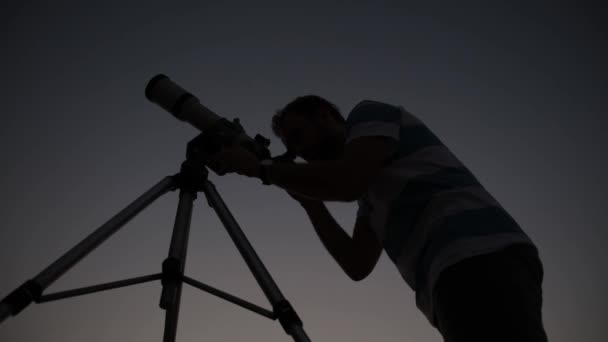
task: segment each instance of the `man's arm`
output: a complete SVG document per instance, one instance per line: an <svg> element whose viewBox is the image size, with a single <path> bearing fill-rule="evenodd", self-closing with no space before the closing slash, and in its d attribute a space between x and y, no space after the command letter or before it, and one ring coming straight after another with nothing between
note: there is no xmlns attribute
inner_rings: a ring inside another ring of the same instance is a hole
<svg viewBox="0 0 608 342"><path fill-rule="evenodd" d="M370 274L379 259L382 249L381 245L377 239L375 234L369 225L367 217L359 216L355 224L352 238L345 232L335 220L324 204L320 201L314 202L310 201L304 207L312 223L317 234L325 247L346 274L354 281L360 281Z"/></svg>
<svg viewBox="0 0 608 342"><path fill-rule="evenodd" d="M271 183L291 192L309 198L326 201L353 201L360 197L367 189L371 181L378 173L396 148L395 140L380 136L367 136L358 138L347 144L342 158L334 161L318 161L307 163L275 163L266 167L267 176Z"/></svg>
<svg viewBox="0 0 608 342"><path fill-rule="evenodd" d="M381 243L378 239L376 234L371 227L369 221L369 217L365 216L358 216L355 224L353 233L354 255L355 262L358 266L352 280L359 281L367 277L372 272L380 257L383 248Z"/></svg>

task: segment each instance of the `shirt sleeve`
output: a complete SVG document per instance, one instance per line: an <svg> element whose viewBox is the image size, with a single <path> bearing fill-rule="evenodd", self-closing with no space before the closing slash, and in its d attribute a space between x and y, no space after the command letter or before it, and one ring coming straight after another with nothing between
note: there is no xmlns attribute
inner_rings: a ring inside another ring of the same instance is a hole
<svg viewBox="0 0 608 342"><path fill-rule="evenodd" d="M401 117L401 108L384 103L366 100L359 103L350 113L346 121L347 134L346 143L363 136L383 136L399 140L399 136Z"/></svg>

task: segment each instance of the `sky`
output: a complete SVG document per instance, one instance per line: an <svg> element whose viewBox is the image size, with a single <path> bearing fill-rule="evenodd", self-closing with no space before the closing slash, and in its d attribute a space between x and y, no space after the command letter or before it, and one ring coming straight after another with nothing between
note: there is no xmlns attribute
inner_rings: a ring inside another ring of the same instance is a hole
<svg viewBox="0 0 608 342"><path fill-rule="evenodd" d="M608 278L607 225L608 182L606 96L608 92L606 10L584 2L488 2L328 1L164 2L4 1L0 10L2 78L0 140L0 298L34 276L161 179L179 171L187 142L198 134L196 128L178 120L145 98L144 89L150 78L162 72L198 97L202 103L227 119L238 118L251 136L259 133L271 139L272 154L285 151L270 129L271 114L299 95L318 94L335 103L345 116L360 100L371 99L403 106L424 121L504 206L538 246L545 270L543 319L550 341L608 341ZM385 253L367 280L351 282L321 245L303 209L279 188L262 186L257 179L209 175L286 298L292 303L312 341L404 341L437 342L443 340L415 306L414 295ZM156 282L31 306L0 325L0 341L161 341L165 314L158 306L161 285ZM177 191L160 198L48 288L46 293L160 272L167 253L177 205ZM268 302L214 212L200 195L194 207L185 274L270 309ZM280 324L184 285L177 341L290 341ZM355 220L356 204L331 202L327 206L350 235Z"/></svg>

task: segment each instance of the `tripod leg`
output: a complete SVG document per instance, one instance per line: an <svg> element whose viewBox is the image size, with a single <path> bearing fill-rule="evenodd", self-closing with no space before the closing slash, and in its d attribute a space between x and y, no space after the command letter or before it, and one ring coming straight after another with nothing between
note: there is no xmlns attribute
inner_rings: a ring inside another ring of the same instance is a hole
<svg viewBox="0 0 608 342"><path fill-rule="evenodd" d="M285 298L265 267L220 196L215 187L210 181L206 181L203 187L204 192L207 197L209 204L213 207L248 266L260 286L273 307L275 315L277 316L287 334L291 335L295 341L300 342L311 341L302 327L302 323L294 309Z"/></svg>
<svg viewBox="0 0 608 342"><path fill-rule="evenodd" d="M44 290L63 274L102 243L135 216L159 197L169 191L174 189L176 185L173 177L166 177L138 198L75 246L32 279L28 281L15 290L0 302L0 323L4 321L9 315L16 315L40 296Z"/></svg>
<svg viewBox="0 0 608 342"><path fill-rule="evenodd" d="M160 307L166 310L163 342L175 342L177 327L183 280L183 275L187 253L187 246L193 206L193 202L196 198L196 192L182 189L180 194L168 258L163 263L163 273L162 282L163 288L160 303Z"/></svg>

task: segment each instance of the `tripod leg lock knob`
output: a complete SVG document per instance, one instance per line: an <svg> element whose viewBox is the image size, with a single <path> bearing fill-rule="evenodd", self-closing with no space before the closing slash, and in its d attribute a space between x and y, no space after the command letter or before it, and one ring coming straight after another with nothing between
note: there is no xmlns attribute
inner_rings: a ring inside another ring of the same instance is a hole
<svg viewBox="0 0 608 342"><path fill-rule="evenodd" d="M162 266L162 273L161 282L163 286L168 285L177 281L181 279L182 275L180 271L180 263L178 259L169 257L163 261Z"/></svg>
<svg viewBox="0 0 608 342"><path fill-rule="evenodd" d="M12 292L2 300L2 303L8 305L11 310L11 314L14 316L21 312L22 310L34 301L37 301L41 296L43 290L41 285L37 282L33 280L28 280L23 284Z"/></svg>
<svg viewBox="0 0 608 342"><path fill-rule="evenodd" d="M278 318L283 328L286 332L290 331L289 327L295 324L301 327L303 324L300 318L295 311L291 305L287 300L283 299L276 304L273 309L274 316Z"/></svg>

